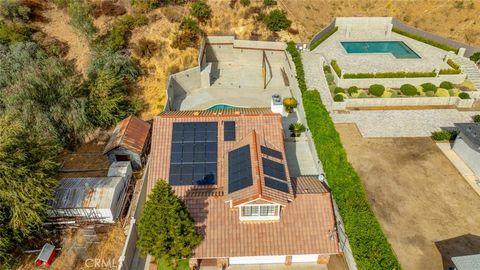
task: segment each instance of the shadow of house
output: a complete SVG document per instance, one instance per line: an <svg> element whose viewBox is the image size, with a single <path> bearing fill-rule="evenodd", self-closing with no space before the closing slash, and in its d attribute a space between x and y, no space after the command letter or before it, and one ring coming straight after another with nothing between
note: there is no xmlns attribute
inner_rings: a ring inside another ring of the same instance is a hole
<svg viewBox="0 0 480 270"><path fill-rule="evenodd" d="M480 236L470 234L466 234L460 236L435 242L437 248L441 254L442 257L443 269L447 269L454 266L452 259L452 257L464 256L469 255L480 254Z"/></svg>

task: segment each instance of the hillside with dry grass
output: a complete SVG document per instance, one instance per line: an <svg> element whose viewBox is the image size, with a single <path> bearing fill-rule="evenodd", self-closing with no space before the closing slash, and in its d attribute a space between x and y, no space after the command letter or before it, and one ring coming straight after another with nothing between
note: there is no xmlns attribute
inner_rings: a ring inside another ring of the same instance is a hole
<svg viewBox="0 0 480 270"><path fill-rule="evenodd" d="M338 16L393 16L410 25L453 39L475 45L480 45L480 1L434 1L430 0L418 1L357 0L343 1L309 0L278 0L277 6L264 8L261 1L254 1L248 6L242 6L239 1L208 0L212 10L211 18L199 26L206 35L235 35L241 39L272 40L290 40L307 42L317 32ZM143 100L144 105L141 115L146 120L162 111L165 103L165 89L169 74L190 68L195 66L198 52L196 47L182 49L174 48L172 44L177 36L183 18L189 15L190 4L160 7L144 14L149 18L149 23L132 31L128 48L144 71L132 93ZM45 11L45 16L50 20L38 24L44 32L69 44L70 48L66 58L76 62L77 69L84 74L90 58L87 42L82 35L72 30L64 11L51 7ZM259 12L266 12L277 8L285 10L293 25L287 31L273 32L268 30L262 22L257 19ZM114 17L101 16L92 20L101 33L107 31L112 24ZM141 42L155 43L147 54L135 49ZM129 13L134 12L128 1L118 1L117 4L123 4ZM102 1L92 1L97 3Z"/></svg>

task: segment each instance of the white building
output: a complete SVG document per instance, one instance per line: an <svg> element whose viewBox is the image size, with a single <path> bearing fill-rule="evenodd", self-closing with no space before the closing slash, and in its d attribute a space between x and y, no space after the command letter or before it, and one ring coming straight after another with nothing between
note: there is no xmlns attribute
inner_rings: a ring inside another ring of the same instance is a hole
<svg viewBox="0 0 480 270"><path fill-rule="evenodd" d="M132 174L130 162L113 162L109 169L108 176L104 177L66 178L61 180L60 184L57 188L55 194L55 199L53 203L53 209L49 211L49 216L56 218L77 218L106 223L113 223L120 215L124 205L126 193Z"/></svg>

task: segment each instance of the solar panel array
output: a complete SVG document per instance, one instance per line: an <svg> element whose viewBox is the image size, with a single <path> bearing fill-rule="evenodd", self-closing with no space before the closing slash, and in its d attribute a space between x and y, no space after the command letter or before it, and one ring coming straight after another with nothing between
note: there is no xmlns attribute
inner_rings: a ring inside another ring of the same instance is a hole
<svg viewBox="0 0 480 270"><path fill-rule="evenodd" d="M235 121L225 121L224 124L224 141L235 141L236 137Z"/></svg>
<svg viewBox="0 0 480 270"><path fill-rule="evenodd" d="M288 192L288 187L286 173L285 168L283 164L266 158L262 158L263 169L265 177L264 176L265 185L268 187L284 192Z"/></svg>
<svg viewBox="0 0 480 270"><path fill-rule="evenodd" d="M267 186L273 188L280 191L288 193L289 190L287 182L284 181L280 181L273 179L269 177L264 177L266 187Z"/></svg>
<svg viewBox="0 0 480 270"><path fill-rule="evenodd" d="M253 185L252 169L252 165L250 153L250 145L247 145L234 150L233 150L228 153L228 193L231 193L240 190L249 186Z"/></svg>
<svg viewBox="0 0 480 270"><path fill-rule="evenodd" d="M261 146L261 152L266 155L269 156L274 157L281 160L283 159L282 154L282 153L276 150L263 146Z"/></svg>
<svg viewBox="0 0 480 270"><path fill-rule="evenodd" d="M173 123L170 166L169 183L172 185L210 185L216 183L217 175L218 131L217 126L217 122L180 122Z"/></svg>

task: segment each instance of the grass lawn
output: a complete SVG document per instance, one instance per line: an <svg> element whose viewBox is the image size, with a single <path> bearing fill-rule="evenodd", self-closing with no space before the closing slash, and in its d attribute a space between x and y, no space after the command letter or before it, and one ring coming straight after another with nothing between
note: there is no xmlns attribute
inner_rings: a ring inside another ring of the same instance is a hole
<svg viewBox="0 0 480 270"><path fill-rule="evenodd" d="M189 260L187 259L180 260L177 267L175 269L170 265L168 265L167 261L164 259L160 259L157 269L160 270L189 270Z"/></svg>

